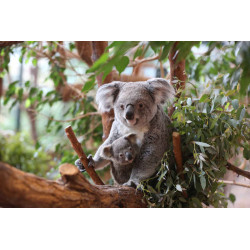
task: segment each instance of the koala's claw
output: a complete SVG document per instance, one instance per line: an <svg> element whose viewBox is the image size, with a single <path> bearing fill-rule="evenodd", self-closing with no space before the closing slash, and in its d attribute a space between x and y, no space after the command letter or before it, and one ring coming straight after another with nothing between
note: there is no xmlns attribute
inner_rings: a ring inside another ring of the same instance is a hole
<svg viewBox="0 0 250 250"><path fill-rule="evenodd" d="M93 167L94 169L95 165L95 161L93 159L91 153L90 156L89 154L87 158L89 162L88 165L89 167Z"/></svg>
<svg viewBox="0 0 250 250"><path fill-rule="evenodd" d="M138 184L135 182L131 180L130 180L122 185L132 187L136 189L138 188L136 187L140 184L138 182Z"/></svg>
<svg viewBox="0 0 250 250"><path fill-rule="evenodd" d="M86 170L80 160L81 159L77 159L75 162L75 164L79 170L81 172L85 172Z"/></svg>

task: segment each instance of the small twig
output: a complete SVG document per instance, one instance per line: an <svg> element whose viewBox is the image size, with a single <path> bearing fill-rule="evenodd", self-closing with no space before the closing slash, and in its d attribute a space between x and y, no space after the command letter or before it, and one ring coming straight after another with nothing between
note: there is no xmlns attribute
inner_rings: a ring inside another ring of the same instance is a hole
<svg viewBox="0 0 250 250"><path fill-rule="evenodd" d="M78 141L71 126L69 126L65 128L65 131L67 136L70 141L73 148L77 154L81 162L85 168L87 172L94 182L98 185L104 185L104 184L95 171L93 167L88 164L89 162L82 148L80 143Z"/></svg>
<svg viewBox="0 0 250 250"><path fill-rule="evenodd" d="M227 167L226 165L227 169L228 169L238 174L239 175L243 176L249 179L250 179L250 172L248 171L243 170L233 165L229 162L227 162Z"/></svg>
<svg viewBox="0 0 250 250"><path fill-rule="evenodd" d="M145 58L141 60L136 60L132 62L129 62L131 63L127 66L130 67L134 67L139 65L139 64L147 62L152 61L159 59L159 55L157 55L157 56Z"/></svg>
<svg viewBox="0 0 250 250"><path fill-rule="evenodd" d="M240 186L248 188L250 188L250 185L245 184L243 183L239 183L234 181L222 180L217 181L220 183L232 185Z"/></svg>

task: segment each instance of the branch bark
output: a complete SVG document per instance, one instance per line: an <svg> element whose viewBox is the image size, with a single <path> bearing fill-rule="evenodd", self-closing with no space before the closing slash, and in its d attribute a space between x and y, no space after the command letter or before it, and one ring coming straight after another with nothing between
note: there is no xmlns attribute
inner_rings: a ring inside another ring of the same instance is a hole
<svg viewBox="0 0 250 250"><path fill-rule="evenodd" d="M229 162L227 162L227 167L226 165L227 169L228 169L238 174L239 175L243 176L249 179L250 179L250 172L248 171L243 170L235 166Z"/></svg>
<svg viewBox="0 0 250 250"><path fill-rule="evenodd" d="M178 42L175 42L171 49L169 53L170 73L170 81L173 86L175 85L176 93L177 91L176 97L179 98L181 94L181 90L185 89L185 84L187 76L186 77L185 68L185 59L183 59L179 62L177 63L178 54L177 53L177 48ZM175 109L176 108L172 107L169 110L169 117L171 117ZM176 80L176 84L175 82Z"/></svg>
<svg viewBox="0 0 250 250"><path fill-rule="evenodd" d="M62 177L59 181L50 181L22 171L15 168L5 163L0 162L0 207L32 207L49 208L53 207L62 208L80 207L78 208L95 207L104 207L108 208L131 207L137 208L142 207L146 207L146 203L143 202L142 194L137 192L133 188L121 186L95 186L90 184L78 170L74 165L68 164L64 164L60 166L59 170Z"/></svg>
<svg viewBox="0 0 250 250"><path fill-rule="evenodd" d="M0 48L5 48L3 47L11 46L15 44L22 43L22 41L0 41Z"/></svg>
<svg viewBox="0 0 250 250"><path fill-rule="evenodd" d="M65 128L65 131L67 136L70 141L73 148L77 154L81 162L89 175L95 183L95 184L100 185L104 185L104 184L97 174L92 166L89 166L89 162L83 150L82 149L81 145L78 141L75 135L71 126L69 126Z"/></svg>

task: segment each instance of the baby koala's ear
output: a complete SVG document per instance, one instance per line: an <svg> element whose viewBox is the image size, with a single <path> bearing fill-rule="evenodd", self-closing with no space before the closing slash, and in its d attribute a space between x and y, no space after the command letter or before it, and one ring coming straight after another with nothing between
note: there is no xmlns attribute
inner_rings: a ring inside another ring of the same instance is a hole
<svg viewBox="0 0 250 250"><path fill-rule="evenodd" d="M108 158L112 157L112 146L110 145L108 145L104 147L102 151L101 156L105 157L103 158Z"/></svg>
<svg viewBox="0 0 250 250"><path fill-rule="evenodd" d="M133 133L131 133L127 135L123 138L125 139L129 141L129 142L134 144L135 142L136 144L137 136L137 135Z"/></svg>

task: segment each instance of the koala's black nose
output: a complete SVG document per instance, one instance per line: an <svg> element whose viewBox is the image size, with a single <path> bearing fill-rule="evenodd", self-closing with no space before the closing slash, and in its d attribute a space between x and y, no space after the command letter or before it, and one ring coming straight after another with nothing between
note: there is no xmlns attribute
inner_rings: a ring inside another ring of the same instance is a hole
<svg viewBox="0 0 250 250"><path fill-rule="evenodd" d="M126 152L126 154L125 154L128 161L132 160L132 158L133 158L131 153L130 152Z"/></svg>
<svg viewBox="0 0 250 250"><path fill-rule="evenodd" d="M134 119L134 115L133 112L127 112L126 115L126 119L129 120L133 120Z"/></svg>
<svg viewBox="0 0 250 250"><path fill-rule="evenodd" d="M125 116L127 120L133 120L134 118L134 107L131 105L127 105L126 110L126 112Z"/></svg>

